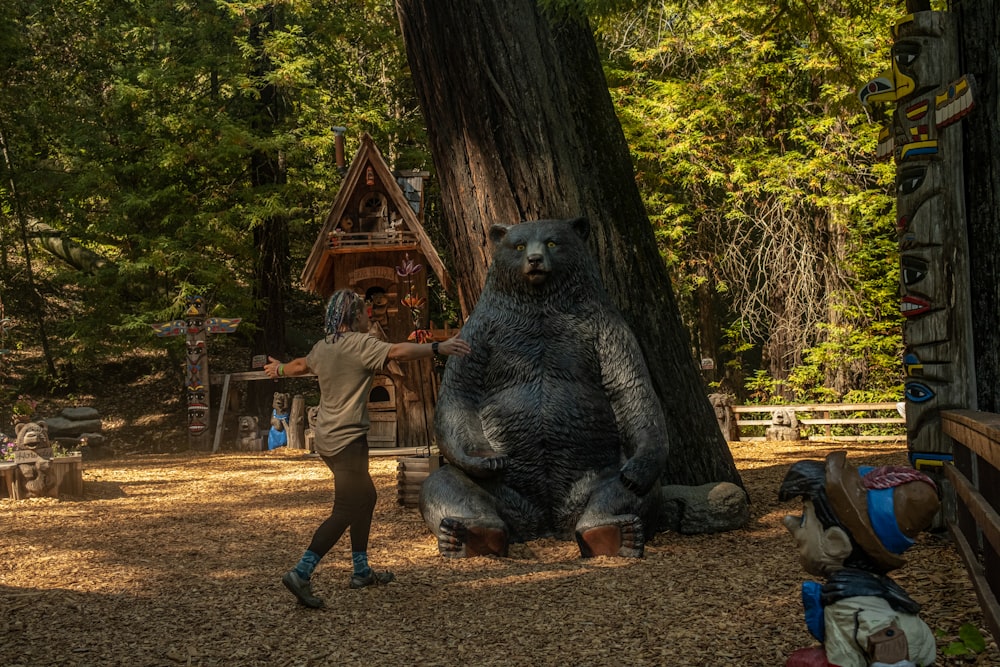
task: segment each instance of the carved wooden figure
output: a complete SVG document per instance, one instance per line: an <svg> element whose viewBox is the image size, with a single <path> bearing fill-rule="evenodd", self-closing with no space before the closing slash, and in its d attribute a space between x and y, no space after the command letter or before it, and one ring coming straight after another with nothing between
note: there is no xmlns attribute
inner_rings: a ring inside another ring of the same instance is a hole
<svg viewBox="0 0 1000 667"><path fill-rule="evenodd" d="M794 410L789 408L780 408L773 411L772 416L772 422L765 432L765 436L767 440L781 441L796 441L801 439L798 420Z"/></svg>
<svg viewBox="0 0 1000 667"><path fill-rule="evenodd" d="M284 446L288 443L289 424L291 397L290 393L275 392L273 396L272 412L268 437L268 449L271 450Z"/></svg>
<svg viewBox="0 0 1000 667"><path fill-rule="evenodd" d="M15 482L25 491L25 497L58 497L58 480L52 467L52 451L45 422L17 423L14 459L17 469Z"/></svg>
<svg viewBox="0 0 1000 667"><path fill-rule="evenodd" d="M723 435L727 441L735 442L740 440L739 424L733 409L733 397L727 394L719 393L714 393L709 395L709 400L713 407L717 422Z"/></svg>
<svg viewBox="0 0 1000 667"><path fill-rule="evenodd" d="M906 564L902 554L913 545L918 534L929 527L940 506L936 485L929 477L911 468L893 466L877 468L848 466L844 450L830 453L824 461L804 460L791 465L778 492L781 501L802 497L802 514L785 516L784 523L796 542L801 565L806 572L823 580L803 582L801 594L808 631L822 646L799 649L789 656L785 667L919 667L935 663L936 643L933 632L918 616L920 606L886 574Z"/></svg>
<svg viewBox="0 0 1000 667"><path fill-rule="evenodd" d="M183 320L177 320L151 325L158 337L186 335L186 382L188 417L189 446L193 449L208 449L209 445L210 408L208 359L207 352L207 334L230 333L235 331L241 320L237 318L207 318L203 297L199 296L187 297L188 306Z"/></svg>
<svg viewBox="0 0 1000 667"><path fill-rule="evenodd" d="M890 123L880 136L879 156L894 158L897 166L897 227L900 251L901 312L904 317L905 412L910 456L915 465L947 458L951 451L950 441L940 433L940 409L969 407L973 391L972 352L967 243L964 207L960 119L973 109L974 79L959 73L955 25L951 13L929 11L929 3L912 1L907 8L912 12L895 23L891 68L858 91L862 102L869 105L894 105Z"/></svg>
<svg viewBox="0 0 1000 667"><path fill-rule="evenodd" d="M257 416L239 416L238 423L237 449L241 451L261 451L263 442L260 433Z"/></svg>

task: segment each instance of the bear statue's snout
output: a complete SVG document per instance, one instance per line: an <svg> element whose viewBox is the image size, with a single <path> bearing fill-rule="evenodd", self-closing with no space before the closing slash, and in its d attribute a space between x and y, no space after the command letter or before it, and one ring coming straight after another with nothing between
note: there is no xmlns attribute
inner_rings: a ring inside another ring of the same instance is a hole
<svg viewBox="0 0 1000 667"><path fill-rule="evenodd" d="M529 282L533 285L539 285L545 282L549 272L545 265L544 255L540 253L534 253L527 256L526 274Z"/></svg>

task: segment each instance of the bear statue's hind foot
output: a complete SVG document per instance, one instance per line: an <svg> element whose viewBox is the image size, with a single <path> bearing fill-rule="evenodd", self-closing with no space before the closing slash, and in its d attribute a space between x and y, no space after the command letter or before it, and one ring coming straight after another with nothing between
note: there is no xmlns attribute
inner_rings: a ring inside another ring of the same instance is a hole
<svg viewBox="0 0 1000 667"><path fill-rule="evenodd" d="M506 557L508 553L509 542L507 534L503 529L478 526L466 520L465 521L450 517L446 517L441 520L438 538L439 551L443 557L452 558L460 558L492 555Z"/></svg>
<svg viewBox="0 0 1000 667"><path fill-rule="evenodd" d="M634 558L643 558L645 539L643 527L640 517L634 516L623 520L603 525L599 525L588 528L579 528L576 532L576 538L582 557L587 558L599 556L614 556Z"/></svg>

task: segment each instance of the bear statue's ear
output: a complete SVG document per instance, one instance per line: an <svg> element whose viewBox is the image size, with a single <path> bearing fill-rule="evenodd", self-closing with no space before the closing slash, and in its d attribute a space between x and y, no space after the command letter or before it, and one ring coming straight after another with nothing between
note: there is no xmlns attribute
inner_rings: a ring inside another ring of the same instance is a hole
<svg viewBox="0 0 1000 667"><path fill-rule="evenodd" d="M22 431L29 425L25 422L20 422L15 425L15 436L19 437Z"/></svg>
<svg viewBox="0 0 1000 667"><path fill-rule="evenodd" d="M588 218L582 216L577 218L570 220L570 225L580 238L585 241L588 239L590 231L590 224Z"/></svg>
<svg viewBox="0 0 1000 667"><path fill-rule="evenodd" d="M510 226L504 224L496 223L489 229L489 238L492 244L498 244L506 235Z"/></svg>

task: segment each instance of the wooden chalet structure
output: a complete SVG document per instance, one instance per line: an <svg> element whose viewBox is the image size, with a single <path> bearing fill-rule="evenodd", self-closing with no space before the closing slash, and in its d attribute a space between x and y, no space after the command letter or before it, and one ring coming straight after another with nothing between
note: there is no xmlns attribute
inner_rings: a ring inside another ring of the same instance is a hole
<svg viewBox="0 0 1000 667"><path fill-rule="evenodd" d="M432 271L445 290L451 283L440 258L422 226L424 172L394 174L368 134L362 135L359 149L345 174L343 184L313 246L301 276L303 288L326 298L338 289L349 288L366 298L372 309L373 334L392 342L442 340L456 332L431 328L427 309L428 271ZM376 376L369 399L371 426L369 440L371 447L428 447L432 442L432 420L438 380L432 359L399 364L392 362L386 370Z"/></svg>

